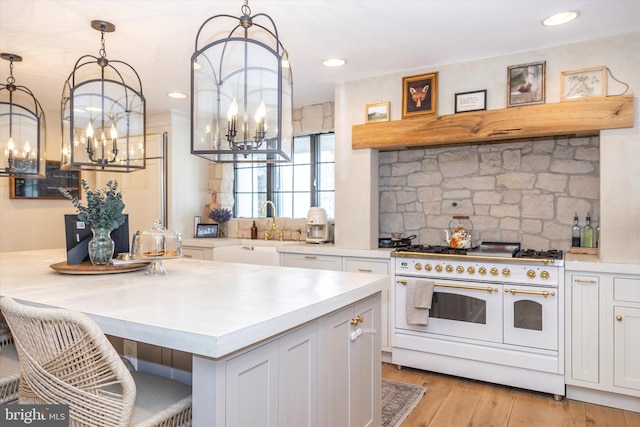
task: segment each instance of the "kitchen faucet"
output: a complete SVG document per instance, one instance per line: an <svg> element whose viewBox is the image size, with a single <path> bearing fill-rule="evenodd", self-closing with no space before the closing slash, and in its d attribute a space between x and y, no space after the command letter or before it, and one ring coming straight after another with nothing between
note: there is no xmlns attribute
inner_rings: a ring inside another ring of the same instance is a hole
<svg viewBox="0 0 640 427"><path fill-rule="evenodd" d="M264 230L264 240L269 240L272 234L275 240L276 236L281 242L283 239L283 230L278 229L276 225L277 212L275 205L272 201L268 200L262 204L260 209L260 213L266 213L266 205L269 204L272 206L273 213L272 224L270 230L269 228Z"/></svg>

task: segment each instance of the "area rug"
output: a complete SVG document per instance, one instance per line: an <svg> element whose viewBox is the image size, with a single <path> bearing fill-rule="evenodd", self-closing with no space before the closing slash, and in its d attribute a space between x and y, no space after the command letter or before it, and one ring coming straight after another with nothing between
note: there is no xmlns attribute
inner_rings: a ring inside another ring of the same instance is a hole
<svg viewBox="0 0 640 427"><path fill-rule="evenodd" d="M425 387L397 382L385 379L382 379L381 391L382 407L382 427L398 427L412 411L418 403L426 391Z"/></svg>

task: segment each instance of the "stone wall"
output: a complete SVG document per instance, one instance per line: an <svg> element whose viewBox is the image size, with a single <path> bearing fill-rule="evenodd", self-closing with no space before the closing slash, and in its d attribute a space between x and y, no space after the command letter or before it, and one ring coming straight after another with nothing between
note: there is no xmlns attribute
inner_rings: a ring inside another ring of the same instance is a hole
<svg viewBox="0 0 640 427"><path fill-rule="evenodd" d="M326 103L304 106L293 111L293 136L301 136L334 131L334 102L326 102ZM203 219L208 221L208 213L210 209L224 207L233 210L234 202L233 188L234 182L234 175L233 164L211 162L209 166L209 172L208 189L210 193L210 203L204 206ZM227 226L228 237L241 237L246 238L250 237L250 228L253 220L232 219ZM298 236L298 230L302 230L302 238L305 239L305 221L300 219L287 221L281 225L280 221L286 221L278 219L278 228L285 228L285 240L296 240ZM265 227L258 226L260 230ZM258 234L262 237L262 231Z"/></svg>
<svg viewBox="0 0 640 427"><path fill-rule="evenodd" d="M599 137L586 138L563 138L471 146L432 148L379 153L380 235L385 237L396 231L402 232L404 237L415 234L414 243L437 245L444 244L443 231L448 228L453 215L468 215L473 224L472 238L477 241L521 242L523 248L568 250L571 245L571 229L574 213L578 213L582 226L589 211L594 224L599 216Z"/></svg>

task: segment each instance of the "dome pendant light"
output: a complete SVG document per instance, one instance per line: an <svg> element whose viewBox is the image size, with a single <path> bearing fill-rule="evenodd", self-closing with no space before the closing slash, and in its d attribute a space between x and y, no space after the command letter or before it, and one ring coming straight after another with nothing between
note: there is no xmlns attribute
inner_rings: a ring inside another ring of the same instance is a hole
<svg viewBox="0 0 640 427"><path fill-rule="evenodd" d="M264 13L252 15L246 0L240 10L243 16L217 15L207 19L198 30L194 52L191 58L191 153L214 162L240 162L267 163L290 162L292 147L292 75L287 52L280 41L274 21ZM229 34L224 38L219 38L221 34ZM226 29L219 24L227 23ZM233 25L228 25L230 18Z"/></svg>
<svg viewBox="0 0 640 427"><path fill-rule="evenodd" d="M46 130L45 115L39 102L28 88L15 84L13 73L14 62L22 62L22 56L9 53L0 53L0 57L10 62L9 75L6 85L0 86L0 176L20 176L41 178L45 177L46 167Z"/></svg>
<svg viewBox="0 0 640 427"><path fill-rule="evenodd" d="M129 172L145 168L146 105L140 78L134 68L122 61L107 59L104 34L115 31L115 25L105 21L93 20L90 27L101 32L101 48L98 56L85 55L78 59L73 70L64 85L61 104L63 137L60 169Z"/></svg>

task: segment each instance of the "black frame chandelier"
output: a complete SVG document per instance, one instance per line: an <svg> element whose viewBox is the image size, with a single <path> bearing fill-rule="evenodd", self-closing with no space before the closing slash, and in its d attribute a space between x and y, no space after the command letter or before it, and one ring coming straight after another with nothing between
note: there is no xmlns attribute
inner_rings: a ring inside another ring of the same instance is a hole
<svg viewBox="0 0 640 427"><path fill-rule="evenodd" d="M123 61L106 59L104 34L115 31L115 24L95 19L90 26L101 33L101 48L98 56L86 55L79 58L64 85L61 103L61 113L63 137L61 159L61 169L128 172L144 169L146 165L145 155L146 123L146 104L139 75L133 67Z"/></svg>
<svg viewBox="0 0 640 427"><path fill-rule="evenodd" d="M21 62L23 57L10 53L0 53L1 58L10 62L9 74L6 85L0 86L0 143L2 147L0 153L0 176L23 176L27 177L44 178L46 171L46 124L44 112L39 102L30 90L24 86L16 85L13 74L14 62Z"/></svg>
<svg viewBox="0 0 640 427"><path fill-rule="evenodd" d="M214 162L278 163L291 161L293 135L292 120L293 88L292 75L288 54L280 41L274 21L267 15L262 13L251 15L251 10L245 0L239 17L223 14L217 15L207 19L198 30L195 43L195 50L191 58L191 153Z"/></svg>

